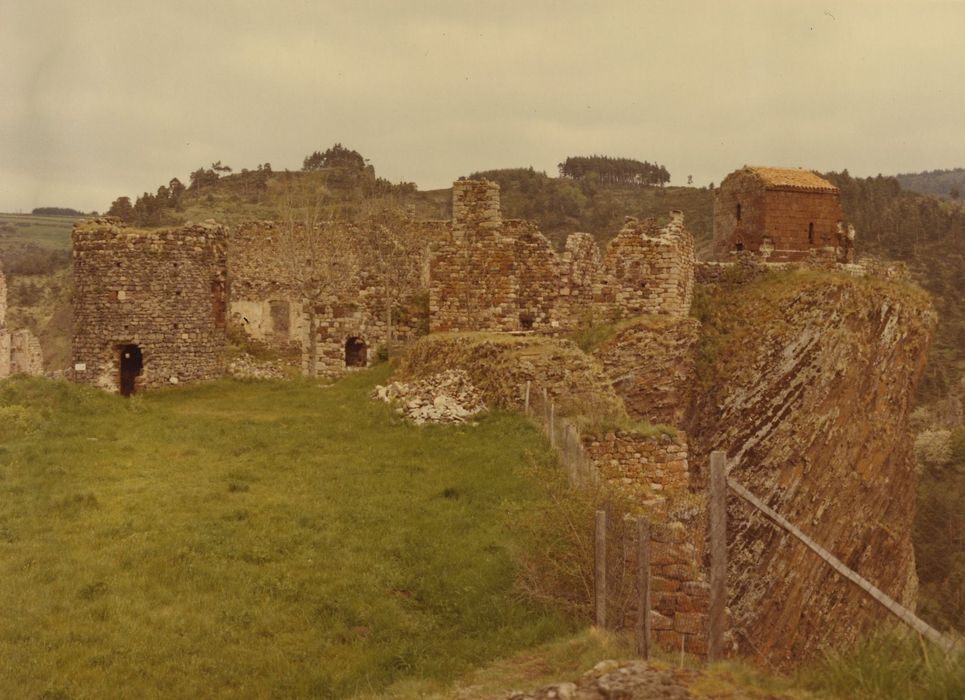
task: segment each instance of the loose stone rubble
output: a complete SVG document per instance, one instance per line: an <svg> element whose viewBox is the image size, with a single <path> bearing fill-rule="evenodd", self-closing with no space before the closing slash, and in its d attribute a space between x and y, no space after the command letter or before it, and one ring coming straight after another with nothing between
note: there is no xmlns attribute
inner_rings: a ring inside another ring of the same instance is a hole
<svg viewBox="0 0 965 700"><path fill-rule="evenodd" d="M373 393L373 398L398 405L398 410L415 423L419 425L426 423L461 423L486 409L481 392L472 383L467 372L463 370L448 370L411 383L394 382L386 386L377 386Z"/></svg>
<svg viewBox="0 0 965 700"><path fill-rule="evenodd" d="M643 661L634 661L622 664L608 659L599 663L576 682L565 682L549 685L532 692L512 691L506 695L506 700L600 700L604 699L649 700L654 699L683 700L695 697L687 689L686 681L696 676L696 672L684 670L660 670Z"/></svg>

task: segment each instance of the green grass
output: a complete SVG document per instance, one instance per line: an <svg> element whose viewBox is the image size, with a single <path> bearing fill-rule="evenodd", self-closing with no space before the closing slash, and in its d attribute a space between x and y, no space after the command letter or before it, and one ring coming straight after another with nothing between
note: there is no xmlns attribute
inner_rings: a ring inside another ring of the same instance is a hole
<svg viewBox="0 0 965 700"><path fill-rule="evenodd" d="M66 250L70 248L70 236L73 225L77 218L73 217L49 216L36 216L29 214L0 213L0 251L5 245L31 243L50 250ZM4 224L10 225L4 228Z"/></svg>
<svg viewBox="0 0 965 700"><path fill-rule="evenodd" d="M965 697L965 656L960 645L958 651L946 656L942 651L910 633L891 632L874 634L859 641L853 648L843 651L829 651L822 662L813 665L799 673L798 683L819 693L856 700L956 700Z"/></svg>
<svg viewBox="0 0 965 700"><path fill-rule="evenodd" d="M552 639L573 628L571 621L524 604L512 589L514 548L528 546L508 525L547 498L539 482L555 473L544 442L519 416L493 412L473 427L411 426L366 395L388 373L385 367L352 376L334 385L224 382L153 392L127 400L67 384L15 378L0 385L0 697L336 697L379 690L405 677L445 682L496 657Z"/></svg>

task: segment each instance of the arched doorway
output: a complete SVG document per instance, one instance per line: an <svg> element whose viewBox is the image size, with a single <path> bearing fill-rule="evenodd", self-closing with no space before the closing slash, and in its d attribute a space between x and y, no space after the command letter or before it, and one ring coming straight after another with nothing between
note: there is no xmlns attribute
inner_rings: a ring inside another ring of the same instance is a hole
<svg viewBox="0 0 965 700"><path fill-rule="evenodd" d="M365 342L361 339L357 337L351 337L346 340L345 347L345 365L347 368L352 367L367 367L367 347Z"/></svg>
<svg viewBox="0 0 965 700"><path fill-rule="evenodd" d="M119 350L120 370L120 392L122 396L131 396L136 390L136 378L141 374L143 367L143 360L141 351L138 345L134 344L122 345Z"/></svg>

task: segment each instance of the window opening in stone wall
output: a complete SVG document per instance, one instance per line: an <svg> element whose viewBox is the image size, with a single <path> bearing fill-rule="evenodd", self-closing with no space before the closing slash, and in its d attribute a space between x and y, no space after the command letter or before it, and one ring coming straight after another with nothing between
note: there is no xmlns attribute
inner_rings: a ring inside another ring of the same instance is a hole
<svg viewBox="0 0 965 700"><path fill-rule="evenodd" d="M134 344L120 346L119 351L120 379L120 392L122 396L129 396L136 392L137 377L141 375L143 367L143 360L141 351L138 345Z"/></svg>
<svg viewBox="0 0 965 700"><path fill-rule="evenodd" d="M814 245L814 224L809 222L808 231L808 238L809 244Z"/></svg>
<svg viewBox="0 0 965 700"><path fill-rule="evenodd" d="M365 343L362 339L356 337L352 337L347 339L345 346L345 367L367 367L367 347Z"/></svg>
<svg viewBox="0 0 965 700"><path fill-rule="evenodd" d="M744 250L744 246L743 242L739 241L738 241L735 246L735 250L739 252Z"/></svg>
<svg viewBox="0 0 965 700"><path fill-rule="evenodd" d="M212 310L214 317L216 327L222 327L226 324L227 304L225 289L225 283L217 279L212 281L211 288Z"/></svg>
<svg viewBox="0 0 965 700"><path fill-rule="evenodd" d="M519 318L520 326L522 330L532 330L534 324L535 318L533 312L524 311L519 314Z"/></svg>
<svg viewBox="0 0 965 700"><path fill-rule="evenodd" d="M269 301L269 309L272 333L283 338L288 338L290 333L290 306L288 301Z"/></svg>
<svg viewBox="0 0 965 700"><path fill-rule="evenodd" d="M741 205L739 202L736 206L736 217L737 221L741 221L742 216L742 212Z"/></svg>

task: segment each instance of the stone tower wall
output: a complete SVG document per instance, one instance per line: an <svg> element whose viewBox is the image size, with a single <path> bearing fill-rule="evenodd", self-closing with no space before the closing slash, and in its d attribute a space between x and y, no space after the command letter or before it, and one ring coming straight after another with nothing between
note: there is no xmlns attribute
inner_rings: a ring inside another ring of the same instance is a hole
<svg viewBox="0 0 965 700"><path fill-rule="evenodd" d="M694 243L679 212L671 212L671 223L661 229L655 222L630 219L602 256L590 234L576 233L568 239L563 253L559 255L533 223L513 220L501 221L493 212L498 212L498 188L487 182L458 181L454 188L453 240L434 246L430 263L430 331L558 331L571 329L592 320L614 320L640 314L687 315L692 298L694 278Z"/></svg>
<svg viewBox="0 0 965 700"><path fill-rule="evenodd" d="M73 232L74 317L73 374L76 381L114 391L119 391L120 347L137 344L143 356L143 370L136 383L137 389L215 378L222 375L227 297L225 228L215 225L190 225L179 228L147 231L120 226L108 220L97 219L76 225Z"/></svg>

